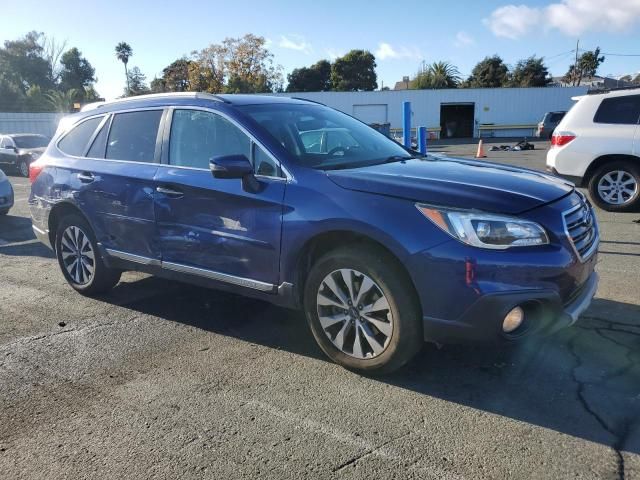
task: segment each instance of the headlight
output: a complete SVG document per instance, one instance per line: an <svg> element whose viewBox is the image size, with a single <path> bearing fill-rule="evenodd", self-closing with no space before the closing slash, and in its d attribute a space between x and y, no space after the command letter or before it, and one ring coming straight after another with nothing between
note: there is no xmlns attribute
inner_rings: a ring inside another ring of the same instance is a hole
<svg viewBox="0 0 640 480"><path fill-rule="evenodd" d="M472 211L438 208L420 204L415 204L419 211L440 228L453 237L469 245L482 248L495 249L506 249L511 247L544 245L549 243L548 237L543 227L536 223L513 217Z"/></svg>

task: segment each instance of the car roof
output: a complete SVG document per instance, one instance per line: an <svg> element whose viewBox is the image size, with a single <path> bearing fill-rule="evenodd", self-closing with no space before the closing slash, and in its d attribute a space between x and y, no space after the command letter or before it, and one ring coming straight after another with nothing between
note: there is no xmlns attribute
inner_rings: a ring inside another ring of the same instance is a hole
<svg viewBox="0 0 640 480"><path fill-rule="evenodd" d="M204 92L173 92L169 93L153 94L122 98L106 102L98 102L85 105L80 112L85 112L93 110L109 111L126 108L132 109L155 106L187 105L198 106L210 106L216 103L221 103L233 106L264 104L304 104L317 103L312 101L298 98L272 95L238 94L212 94Z"/></svg>

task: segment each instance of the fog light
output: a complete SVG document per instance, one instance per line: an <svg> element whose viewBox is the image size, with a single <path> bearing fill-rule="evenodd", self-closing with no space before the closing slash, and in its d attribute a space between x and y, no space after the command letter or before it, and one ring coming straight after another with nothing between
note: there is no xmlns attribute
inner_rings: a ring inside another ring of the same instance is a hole
<svg viewBox="0 0 640 480"><path fill-rule="evenodd" d="M514 308L506 315L504 319L502 328L505 333L511 333L518 329L522 325L524 318L524 312L522 308L518 306Z"/></svg>

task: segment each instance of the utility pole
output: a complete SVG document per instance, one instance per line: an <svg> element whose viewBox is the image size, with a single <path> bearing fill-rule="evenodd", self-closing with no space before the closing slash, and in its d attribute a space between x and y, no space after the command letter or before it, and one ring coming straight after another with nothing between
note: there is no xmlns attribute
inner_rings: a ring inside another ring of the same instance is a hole
<svg viewBox="0 0 640 480"><path fill-rule="evenodd" d="M576 46L575 59L573 75L573 86L576 86L576 79L578 78L577 74L578 62L579 40L580 39L577 39Z"/></svg>

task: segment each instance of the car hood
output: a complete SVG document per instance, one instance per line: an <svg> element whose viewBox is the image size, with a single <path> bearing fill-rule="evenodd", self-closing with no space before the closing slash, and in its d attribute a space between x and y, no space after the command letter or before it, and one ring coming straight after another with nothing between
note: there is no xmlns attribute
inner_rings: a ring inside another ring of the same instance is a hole
<svg viewBox="0 0 640 480"><path fill-rule="evenodd" d="M428 204L446 206L454 208L475 209L499 213L517 214L551 202L565 196L574 190L574 186L565 180L535 171L485 162L441 157L430 159L417 159L346 170L331 170L326 172L328 177L336 184L346 189L391 196Z"/></svg>
<svg viewBox="0 0 640 480"><path fill-rule="evenodd" d="M22 148L18 149L18 153L21 155L28 154L37 153L35 154L41 155L46 149L46 147L38 147L36 148Z"/></svg>

